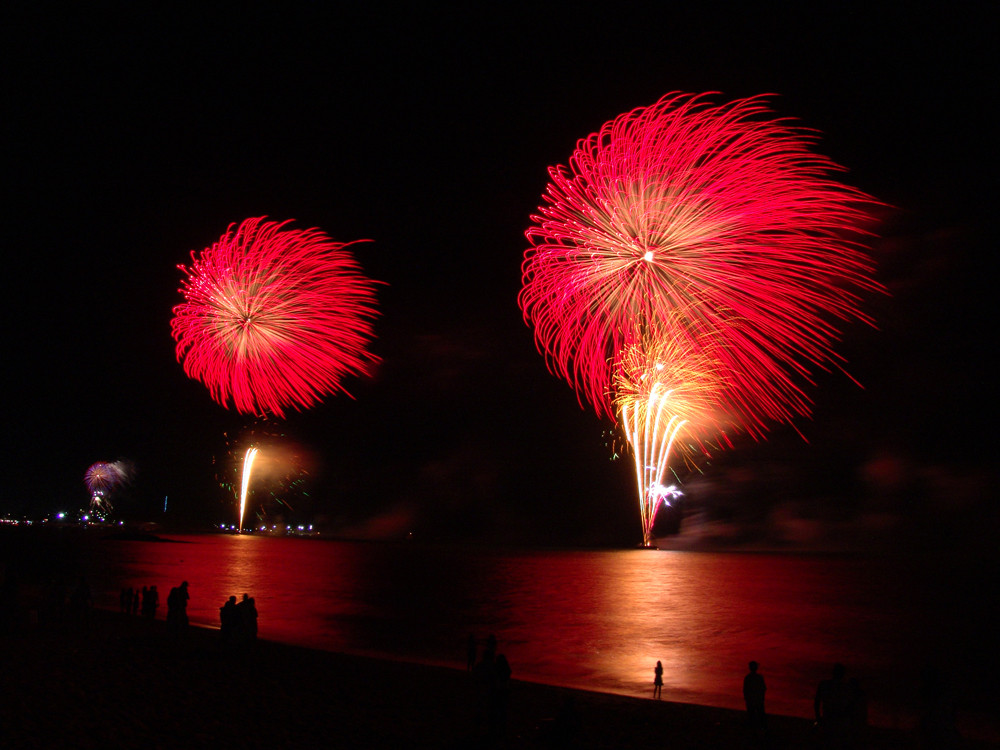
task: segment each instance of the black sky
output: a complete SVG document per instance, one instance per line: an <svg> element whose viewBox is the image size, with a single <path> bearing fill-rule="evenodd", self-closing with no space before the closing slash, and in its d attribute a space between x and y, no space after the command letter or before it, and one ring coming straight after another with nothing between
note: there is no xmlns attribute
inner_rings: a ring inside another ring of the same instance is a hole
<svg viewBox="0 0 1000 750"><path fill-rule="evenodd" d="M0 513L45 513L86 503L83 473L93 461L128 459L137 471L124 507L135 516L152 515L168 494L179 517L214 519L223 511L212 465L249 421L218 406L176 363L169 325L183 263L234 223L259 214L321 228L340 241L371 239L355 251L367 275L382 282L376 351L384 363L374 380L346 383L355 400L339 396L273 427L313 456L311 512L342 528L375 520L389 528L414 527L429 535L500 530L511 538L578 543L634 542L638 526L627 462L611 462L603 434L609 427L578 407L573 391L549 375L516 305L528 217L540 203L548 165L565 162L576 142L618 114L675 91L721 91L721 100L775 92L774 109L824 133L819 150L850 169L843 179L888 203L872 249L891 297L868 300L881 330L847 329L843 349L862 391L842 376L819 375L814 419L799 425L809 444L781 428L764 445L742 444L710 467L707 482L730 486L750 470L757 495L779 465L796 467L780 490L854 505L886 488L894 511L917 482L966 483L974 521L997 518L992 504L992 378L988 370L993 271L985 234L994 128L987 20L959 4L934 13L886 3L874 9L693 9L561 6L452 10L281 4L245 10L134 5L111 11L15 3L4 7L6 234L3 278L6 481L0 484ZM879 479L888 464L913 476L902 483ZM932 507L951 490L922 490L922 504Z"/></svg>

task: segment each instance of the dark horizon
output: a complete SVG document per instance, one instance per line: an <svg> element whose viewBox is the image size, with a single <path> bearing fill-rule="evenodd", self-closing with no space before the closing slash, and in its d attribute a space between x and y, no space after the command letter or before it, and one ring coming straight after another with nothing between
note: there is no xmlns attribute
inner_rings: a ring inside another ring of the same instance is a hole
<svg viewBox="0 0 1000 750"><path fill-rule="evenodd" d="M256 422L222 408L177 364L169 324L181 277L177 268L233 224L261 214L351 242L365 274L381 282L374 351L383 361L374 379L345 381L348 392L270 426L308 457L309 513L342 528L414 529L431 538L493 538L574 544L631 544L640 534L629 458L612 462L606 434L613 426L580 407L572 390L549 373L516 304L527 228L547 182L547 167L567 161L575 143L612 118L672 91L720 91L719 102L771 92L774 112L822 133L815 149L848 169L840 178L886 204L870 248L889 296L864 300L879 329L847 326L840 351L859 388L841 373L817 373L813 419L778 427L761 443L744 438L685 480L719 517L756 526L778 507L823 521L863 515L919 516L928 527L989 534L1000 526L993 503L992 410L983 333L991 274L986 246L987 22L957 13L801 9L778 13L647 10L640 16L570 15L547 6L522 17L511 12L339 10L305 7L234 14L206 8L187 18L139 8L106 15L77 8L45 14L26 7L5 10L11 115L7 127L9 244L4 279L7 480L0 491L0 513L40 515L88 503L82 474L94 461L128 460L136 469L131 489L115 503L125 517L154 517L167 495L177 519L198 522L226 512L217 477L236 437Z"/></svg>

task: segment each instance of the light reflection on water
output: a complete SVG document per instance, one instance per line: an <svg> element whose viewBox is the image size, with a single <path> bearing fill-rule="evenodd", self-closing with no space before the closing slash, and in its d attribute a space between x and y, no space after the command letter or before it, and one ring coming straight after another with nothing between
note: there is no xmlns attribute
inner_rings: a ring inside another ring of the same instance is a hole
<svg viewBox="0 0 1000 750"><path fill-rule="evenodd" d="M951 666L966 682L997 660L984 660L981 652L991 636L962 584L924 572L915 574L910 563L800 556L642 551L500 552L246 536L174 536L180 543L102 542L91 576L99 605L115 607L120 586L158 585L162 606L169 588L187 579L190 585L189 616L194 623L218 625L218 609L229 596L247 592L256 599L261 637L325 649L392 656L433 663L462 664L466 635L495 633L518 678L637 696L651 693L654 662L664 663L663 699L742 708L741 684L749 659L759 660L768 685L767 702L771 713L810 716L814 687L836 661L844 662L869 693L873 724L910 725L917 673L928 660Z"/></svg>

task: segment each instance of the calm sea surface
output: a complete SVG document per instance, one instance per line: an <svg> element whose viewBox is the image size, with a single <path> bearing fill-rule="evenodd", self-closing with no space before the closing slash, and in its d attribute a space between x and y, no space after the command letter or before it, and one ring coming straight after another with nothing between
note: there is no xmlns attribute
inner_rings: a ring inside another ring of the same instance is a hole
<svg viewBox="0 0 1000 750"><path fill-rule="evenodd" d="M929 662L943 667L952 679L965 722L975 733L1000 736L988 707L997 705L996 620L983 602L993 601L991 576L920 561L759 554L646 551L496 551L339 542L314 539L203 535L171 537L176 543L101 541L88 554L87 571L97 605L116 609L121 586L158 585L162 619L168 590L186 579L190 585L189 618L195 623L218 626L219 608L229 595L247 592L256 598L261 638L325 649L464 667L464 643L470 631L482 639L494 632L517 678L635 696L651 695L654 662L664 663L663 699L742 709L741 684L748 660L757 660L766 679L769 712L810 717L815 686L840 660L868 693L872 722L884 726L911 726L920 671Z"/></svg>

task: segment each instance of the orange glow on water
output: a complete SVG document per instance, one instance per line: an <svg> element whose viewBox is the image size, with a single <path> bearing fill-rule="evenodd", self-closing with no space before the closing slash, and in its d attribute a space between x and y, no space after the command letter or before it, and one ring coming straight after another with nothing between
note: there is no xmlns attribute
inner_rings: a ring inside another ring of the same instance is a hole
<svg viewBox="0 0 1000 750"><path fill-rule="evenodd" d="M175 544L126 541L110 546L95 540L89 559L95 604L117 610L120 587L156 584L164 592L184 579L191 583L190 622L218 627L220 607L230 595L252 595L260 612L260 638L330 650L464 668L464 644L468 633L494 633L519 679L650 699L655 661L663 662L663 699L743 710L741 686L748 659L758 660L766 680L768 714L811 717L816 686L836 660L846 664L870 695L870 722L877 726L906 726L914 721L911 697L919 666L913 656L952 666L960 685L997 670L989 647L992 621L981 616L982 603L968 592L988 590L989 570L974 567L942 568L936 558L647 551L506 551L397 544L375 545L313 539L221 534L171 537Z"/></svg>

